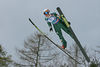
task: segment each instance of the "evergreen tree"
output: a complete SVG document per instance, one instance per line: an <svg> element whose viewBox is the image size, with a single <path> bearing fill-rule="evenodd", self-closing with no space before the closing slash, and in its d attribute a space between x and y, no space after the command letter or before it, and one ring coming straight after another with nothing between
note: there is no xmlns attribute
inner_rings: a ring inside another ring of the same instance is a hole
<svg viewBox="0 0 100 67"><path fill-rule="evenodd" d="M8 67L11 62L12 64L11 56L9 55L8 57L6 50L5 52L0 44L0 67Z"/></svg>

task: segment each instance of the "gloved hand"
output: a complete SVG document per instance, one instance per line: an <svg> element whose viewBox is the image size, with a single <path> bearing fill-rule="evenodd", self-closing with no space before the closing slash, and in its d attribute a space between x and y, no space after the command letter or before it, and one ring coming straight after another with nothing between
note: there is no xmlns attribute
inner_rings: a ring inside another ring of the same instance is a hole
<svg viewBox="0 0 100 67"><path fill-rule="evenodd" d="M50 32L53 31L52 27L51 29L50 27Z"/></svg>
<svg viewBox="0 0 100 67"><path fill-rule="evenodd" d="M71 24L68 20L69 25L71 25Z"/></svg>

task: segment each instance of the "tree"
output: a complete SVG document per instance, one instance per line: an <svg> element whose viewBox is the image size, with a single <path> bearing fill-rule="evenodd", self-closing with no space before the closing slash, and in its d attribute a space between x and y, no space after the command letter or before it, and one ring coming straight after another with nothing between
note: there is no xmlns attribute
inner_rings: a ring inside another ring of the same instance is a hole
<svg viewBox="0 0 100 67"><path fill-rule="evenodd" d="M90 65L90 67L100 67L100 55L99 57L100 53L100 50L94 50L94 54L92 56L92 61ZM100 46L96 47L99 48L100 48Z"/></svg>
<svg viewBox="0 0 100 67"><path fill-rule="evenodd" d="M7 55L7 52L3 50L2 46L0 44L0 67L7 67L12 63L11 56L12 55Z"/></svg>
<svg viewBox="0 0 100 67"><path fill-rule="evenodd" d="M74 46L70 48L71 50L71 52L70 53L74 56L72 57L77 58L75 59L81 63L83 64L77 64L76 62L69 58L69 61L68 66L71 67L99 67L100 66L100 62L98 61L100 61L99 57L100 59L99 55L98 57L97 54L100 54L99 51L100 53L100 51L95 50L94 52L96 53L92 53L91 57L90 55L91 62L89 63L86 62L86 60L80 51L80 50L76 44ZM87 53L88 55L89 53L86 47L84 48ZM72 50L73 50L73 51L72 52Z"/></svg>
<svg viewBox="0 0 100 67"><path fill-rule="evenodd" d="M78 64L75 60L74 62L70 57L67 57L67 61L65 62L68 62L68 67L87 67L86 59L85 58L81 52L80 49L76 44L77 43L73 44L74 45L70 46L70 49L67 49L70 51L70 55L74 57L72 58L74 58L82 64ZM86 50L85 47L84 49Z"/></svg>
<svg viewBox="0 0 100 67"><path fill-rule="evenodd" d="M87 67L88 67L88 63L87 63L85 58L76 44L72 44L74 45L69 47L71 48L67 48L67 49L69 52L72 57L73 55L73 59L74 58L82 64L79 64L75 61L73 60L68 56L62 52L60 52L59 57L58 56L54 64L57 64L50 67ZM88 52L88 51L85 52L89 53ZM86 50L86 48L84 49ZM58 65L59 66L57 66L57 65Z"/></svg>
<svg viewBox="0 0 100 67"><path fill-rule="evenodd" d="M16 62L18 63L15 63L16 66L21 67L34 67L32 66L37 67L88 67L88 62L87 64L86 60L80 50L76 44L72 44L74 45L70 47L71 48L67 50L70 51L71 56L73 56L73 58L77 58L75 59L83 64L76 64L78 63L74 61L69 57L58 49L57 47L53 46L51 42L42 35L37 33L35 34L34 35L34 36L29 37L24 43L24 48L22 49L17 49L18 52L21 60L23 61L20 63ZM84 48L88 55L89 52L88 52L86 47ZM92 67L94 64L93 63L89 66Z"/></svg>
<svg viewBox="0 0 100 67"><path fill-rule="evenodd" d="M24 42L24 49L17 49L18 52L21 60L24 62L22 63L14 63L19 66L19 65L24 67L26 66L29 67L27 66L31 67L35 66L36 67L40 67L45 66L50 64L46 62L50 62L53 58L54 59L58 53L55 51L54 52L55 49L53 45L50 44L52 43L48 40L42 35L38 33L36 33L36 35L35 33L33 37L32 35L29 39L26 39L28 40Z"/></svg>

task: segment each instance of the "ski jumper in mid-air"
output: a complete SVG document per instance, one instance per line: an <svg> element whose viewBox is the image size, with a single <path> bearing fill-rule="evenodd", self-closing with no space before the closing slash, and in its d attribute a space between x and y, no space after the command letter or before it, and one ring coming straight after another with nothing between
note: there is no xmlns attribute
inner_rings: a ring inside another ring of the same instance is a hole
<svg viewBox="0 0 100 67"><path fill-rule="evenodd" d="M46 20L49 27L50 27L50 31L53 31L52 26L52 24L54 28L56 33L59 37L61 41L62 45L62 47L64 50L67 46L67 42L64 38L62 34L62 33L61 29L65 31L67 33L72 37L72 35L70 31L66 25L65 24L61 17L54 12L52 13L51 14L49 9L45 9L44 11L45 19ZM69 23L70 25L70 22Z"/></svg>

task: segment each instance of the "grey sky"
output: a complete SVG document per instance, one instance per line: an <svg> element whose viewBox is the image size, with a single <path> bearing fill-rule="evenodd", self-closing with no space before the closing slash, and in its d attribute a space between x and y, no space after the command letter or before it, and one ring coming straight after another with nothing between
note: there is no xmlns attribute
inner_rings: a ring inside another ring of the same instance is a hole
<svg viewBox="0 0 100 67"><path fill-rule="evenodd" d="M90 48L95 48L95 47L100 45L100 12L100 0L0 0L0 44L2 44L9 53L10 51L10 54L14 54L14 51L15 47L19 48L23 46L23 43L25 39L36 31L36 29L32 26L28 20L29 17L32 18L32 19L42 31L46 32L52 39L56 41L57 39L59 42L58 38L56 39L52 37L58 37L53 33L49 33L48 29L49 29L44 19L43 13L43 9L48 8L53 12L53 11L56 12L56 8L57 6L61 7L61 8L63 12L67 18L71 23L73 25L71 25L74 31L78 37L82 44L82 46L83 46L87 45L89 49ZM66 39L68 38L67 36ZM68 41L71 42L73 41ZM66 35L65 33L64 35ZM69 38L68 40L70 40Z"/></svg>

